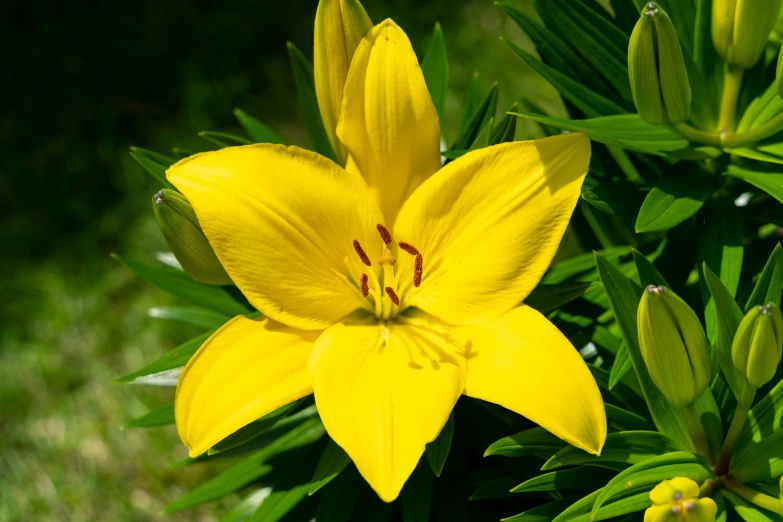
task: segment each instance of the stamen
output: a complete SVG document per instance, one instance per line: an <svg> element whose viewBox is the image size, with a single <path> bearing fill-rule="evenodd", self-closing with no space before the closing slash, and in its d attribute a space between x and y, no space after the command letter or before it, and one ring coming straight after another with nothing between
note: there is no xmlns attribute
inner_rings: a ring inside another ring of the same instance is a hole
<svg viewBox="0 0 783 522"><path fill-rule="evenodd" d="M362 261L366 266L370 267L372 266L371 262L369 258L361 246L358 240L353 240L353 245L356 252Z"/></svg>
<svg viewBox="0 0 783 522"><path fill-rule="evenodd" d="M409 243L408 243L404 241L400 241L398 244L401 249L410 254L415 256L419 254L419 252L417 248Z"/></svg>
<svg viewBox="0 0 783 522"><path fill-rule="evenodd" d="M423 265L423 258L421 254L416 254L414 272L414 276L413 280L414 282L414 286L418 288L421 284Z"/></svg>
<svg viewBox="0 0 783 522"><path fill-rule="evenodd" d="M391 300L396 306L400 306L400 301L398 296L392 288L387 286L385 290L387 294Z"/></svg>
<svg viewBox="0 0 783 522"><path fill-rule="evenodd" d="M363 273L362 272L360 283L361 281L361 289L363 297L367 297L369 294L369 283L367 274Z"/></svg>
<svg viewBox="0 0 783 522"><path fill-rule="evenodd" d="M391 235L384 225L380 224L377 224L376 226L379 233L382 239L386 245L390 244L392 242L392 238Z"/></svg>

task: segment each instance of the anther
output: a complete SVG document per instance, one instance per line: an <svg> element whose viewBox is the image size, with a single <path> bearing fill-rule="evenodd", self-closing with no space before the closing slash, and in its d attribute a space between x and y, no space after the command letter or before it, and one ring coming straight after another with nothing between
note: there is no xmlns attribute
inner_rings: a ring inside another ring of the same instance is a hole
<svg viewBox="0 0 783 522"><path fill-rule="evenodd" d="M363 273L362 273L360 282L361 284L361 289L363 297L367 297L369 294L369 289L368 278L367 274Z"/></svg>
<svg viewBox="0 0 783 522"><path fill-rule="evenodd" d="M382 239L386 245L390 244L392 242L392 238L391 235L384 225L380 224L377 224L376 226L379 233Z"/></svg>
<svg viewBox="0 0 783 522"><path fill-rule="evenodd" d="M391 287L386 287L385 290L387 294L391 300L396 306L400 306L400 301L398 296L395 292Z"/></svg>
<svg viewBox="0 0 783 522"><path fill-rule="evenodd" d="M410 254L415 256L419 254L419 252L417 248L409 243L408 243L404 241L400 241L398 244L401 249Z"/></svg>
<svg viewBox="0 0 783 522"><path fill-rule="evenodd" d="M370 267L372 266L371 262L369 258L361 246L358 240L353 240L353 245L356 252L362 261L366 266Z"/></svg>
<svg viewBox="0 0 783 522"><path fill-rule="evenodd" d="M423 258L421 254L416 254L414 270L414 275L413 279L415 287L419 287L421 283L422 276L423 262Z"/></svg>

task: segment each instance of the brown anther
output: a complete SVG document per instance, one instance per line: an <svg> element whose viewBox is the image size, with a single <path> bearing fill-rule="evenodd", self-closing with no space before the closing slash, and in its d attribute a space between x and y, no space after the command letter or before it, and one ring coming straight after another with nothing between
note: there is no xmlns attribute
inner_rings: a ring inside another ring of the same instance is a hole
<svg viewBox="0 0 783 522"><path fill-rule="evenodd" d="M360 282L361 284L361 289L363 297L367 297L369 294L369 289L368 278L367 274L362 273Z"/></svg>
<svg viewBox="0 0 783 522"><path fill-rule="evenodd" d="M423 258L421 254L416 254L414 270L414 277L413 279L415 287L419 287L421 283L423 266Z"/></svg>
<svg viewBox="0 0 783 522"><path fill-rule="evenodd" d="M376 226L379 233L382 239L386 245L390 244L392 241L392 237L388 230L385 226L381 224L377 224Z"/></svg>
<svg viewBox="0 0 783 522"><path fill-rule="evenodd" d="M419 252L417 248L409 243L408 243L404 241L400 241L398 244L401 249L410 254L415 256L419 254Z"/></svg>
<svg viewBox="0 0 783 522"><path fill-rule="evenodd" d="M362 261L366 266L370 267L372 266L371 262L369 258L361 246L358 240L353 240L353 245L356 252Z"/></svg>
<svg viewBox="0 0 783 522"><path fill-rule="evenodd" d="M400 301L398 296L391 287L386 287L385 290L387 294L391 300L396 306L400 306Z"/></svg>

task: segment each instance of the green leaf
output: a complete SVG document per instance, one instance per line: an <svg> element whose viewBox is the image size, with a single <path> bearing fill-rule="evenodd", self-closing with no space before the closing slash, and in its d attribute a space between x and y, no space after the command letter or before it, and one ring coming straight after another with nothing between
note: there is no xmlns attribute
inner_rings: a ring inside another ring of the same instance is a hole
<svg viewBox="0 0 783 522"><path fill-rule="evenodd" d="M436 439L426 445L425 450L426 457L433 472L436 476L440 477L442 471L450 451L454 429L454 412L452 411L446 423Z"/></svg>
<svg viewBox="0 0 783 522"><path fill-rule="evenodd" d="M502 519L502 522L550 522L558 515L577 500L578 496L570 496L562 499L547 503L528 510L524 512L508 518Z"/></svg>
<svg viewBox="0 0 783 522"><path fill-rule="evenodd" d="M468 91L463 110L458 134L463 134L465 131L474 113L477 109L481 100L481 85L479 73L474 72L468 87Z"/></svg>
<svg viewBox="0 0 783 522"><path fill-rule="evenodd" d="M610 518L646 509L652 505L648 491L644 491L639 494L636 488L632 488L623 496L618 496L615 501L606 506L602 512L596 517L592 518L592 506L596 498L600 494L601 490L596 491L574 503L551 522L596 522Z"/></svg>
<svg viewBox="0 0 783 522"><path fill-rule="evenodd" d="M585 253L560 262L549 269L542 280L542 283L549 285L567 282L571 283L579 281L584 282L599 280L599 274L595 260L594 253ZM603 249L597 252L611 264L620 264L623 258L629 256L631 252L631 246L619 246Z"/></svg>
<svg viewBox="0 0 783 522"><path fill-rule="evenodd" d="M231 317L248 313L252 310L237 301L222 287L205 284L194 281L184 272L167 267L150 265L145 263L128 259L115 254L112 257L143 278L167 292L175 296Z"/></svg>
<svg viewBox="0 0 783 522"><path fill-rule="evenodd" d="M779 306L783 289L783 250L780 243L777 243L764 268L745 307L745 312L756 306L771 302Z"/></svg>
<svg viewBox="0 0 783 522"><path fill-rule="evenodd" d="M627 374L633 370L633 365L624 343L622 343L618 350L610 372L609 385L609 389L613 389Z"/></svg>
<svg viewBox="0 0 783 522"><path fill-rule="evenodd" d="M330 439L326 448L322 454L309 484L308 494L312 495L317 491L333 480L351 463L351 459L344 450L331 439Z"/></svg>
<svg viewBox="0 0 783 522"><path fill-rule="evenodd" d="M148 316L154 318L184 323L197 328L208 329L215 329L226 323L231 317L221 313L206 309L175 306L161 306L148 309Z"/></svg>
<svg viewBox="0 0 783 522"><path fill-rule="evenodd" d="M299 425L262 449L219 475L200 485L192 491L165 508L164 513L171 513L217 499L234 492L268 474L274 470L266 461L283 452L311 444L321 438L326 433L319 418L313 418ZM304 483L304 496L307 491L307 483Z"/></svg>
<svg viewBox="0 0 783 522"><path fill-rule="evenodd" d="M703 457L695 455L689 452L673 452L646 459L622 471L606 485L596 499L591 511L595 515L605 503L616 495L630 488L647 488L652 489L664 480L668 480L678 477L686 477L700 483L714 475L710 469L710 464Z"/></svg>
<svg viewBox="0 0 783 522"><path fill-rule="evenodd" d="M730 491L723 489L722 493L743 520L747 522L781 522L783 519L780 515L761 508L747 501Z"/></svg>
<svg viewBox="0 0 783 522"><path fill-rule="evenodd" d="M174 413L174 404L171 404L149 412L143 416L128 422L122 429L137 428L145 428L156 427L174 424L175 420Z"/></svg>
<svg viewBox="0 0 783 522"><path fill-rule="evenodd" d="M592 489L609 481L616 473L610 470L597 469L586 466L551 472L532 478L513 488L511 492L517 493L530 492L553 491L572 489L579 490L588 489Z"/></svg>
<svg viewBox="0 0 783 522"><path fill-rule="evenodd" d="M259 507L272 492L272 488L268 487L264 487L255 491L246 497L240 502L229 512L225 516L220 519L220 522L245 522Z"/></svg>
<svg viewBox="0 0 783 522"><path fill-rule="evenodd" d="M783 203L783 173L769 172L761 172L744 169L731 164L724 175L736 178L741 179L762 190L770 195L782 203Z"/></svg>
<svg viewBox="0 0 783 522"><path fill-rule="evenodd" d="M310 461L313 454L314 448L307 451L298 452L299 458L290 458L290 465L283 469L281 478L275 481L272 493L264 500L256 511L248 518L246 522L277 522L282 519L307 497L308 483L307 479L312 469Z"/></svg>
<svg viewBox="0 0 783 522"><path fill-rule="evenodd" d="M654 422L660 432L667 435L681 447L676 449L693 449L681 412L669 404L661 392L652 381L642 356L638 342L637 319L637 309L643 290L600 255L596 254L595 259L601 278L634 368L637 377Z"/></svg>
<svg viewBox="0 0 783 522"><path fill-rule="evenodd" d="M605 404L608 425L611 430L618 431L643 431L652 430L653 428L646 418L612 404Z"/></svg>
<svg viewBox="0 0 783 522"><path fill-rule="evenodd" d="M626 218L636 217L644 199L644 195L637 185L627 180L621 179L614 181L600 184L582 193L580 196L592 206L605 213L614 216Z"/></svg>
<svg viewBox="0 0 783 522"><path fill-rule="evenodd" d="M632 251L633 257L641 283L645 287L650 285L671 287L665 279L644 254L634 249Z"/></svg>
<svg viewBox="0 0 783 522"><path fill-rule="evenodd" d="M713 201L704 207L703 224L700 228L697 240L697 259L699 264L705 263L720 279L732 297L736 294L740 279L743 256L743 226L742 215L733 202L727 199ZM700 287L705 308L706 331L710 341L714 341L716 337L716 327L714 311L714 302L704 279L700 277Z"/></svg>
<svg viewBox="0 0 783 522"><path fill-rule="evenodd" d="M420 461L405 485L400 496L400 502L403 522L428 522L432 500L433 482L433 477L424 463Z"/></svg>
<svg viewBox="0 0 783 522"><path fill-rule="evenodd" d="M325 130L318 106L315 89L313 66L297 48L289 41L287 47L291 62L299 107L301 108L305 126L311 141L314 151L332 160L337 161Z"/></svg>
<svg viewBox="0 0 783 522"><path fill-rule="evenodd" d="M677 444L664 434L651 431L630 431L628 432L609 433L600 456L592 455L578 448L571 446L567 446L554 455L542 466L541 470L550 470L569 465L596 465L606 463L635 464L651 457L678 450L680 449Z"/></svg>
<svg viewBox="0 0 783 522"><path fill-rule="evenodd" d="M428 89L434 105L439 116L442 129L445 123L445 110L450 72L447 49L443 33L440 24L436 22L431 41L426 53L422 61L421 66L422 72Z"/></svg>
<svg viewBox="0 0 783 522"><path fill-rule="evenodd" d="M496 110L498 94L498 88L497 83L494 83L482 101L474 111L452 146L451 149L469 149L471 145L477 138L489 120L494 117Z"/></svg>
<svg viewBox="0 0 783 522"><path fill-rule="evenodd" d="M783 429L778 429L776 432L758 442L748 439L744 440L742 445L736 447L731 459L729 468L733 477L743 483L757 482L780 477L783 473L783 453L781 449L783 445Z"/></svg>
<svg viewBox="0 0 783 522"><path fill-rule="evenodd" d="M284 140L269 127L243 110L236 108L233 112L238 121L255 143L260 143L283 144Z"/></svg>
<svg viewBox="0 0 783 522"><path fill-rule="evenodd" d="M605 144L648 154L661 155L665 152L677 151L688 147L688 141L666 127L653 125L646 123L636 114L626 114L611 116L595 117L583 120L570 120L533 114L517 113L518 116L574 132L583 132L592 140Z"/></svg>
<svg viewBox="0 0 783 522"><path fill-rule="evenodd" d="M489 446L485 452L484 457L494 455L509 457L519 457L531 455L542 458L547 459L561 450L566 445L563 441L542 428L536 427L499 440Z"/></svg>
<svg viewBox="0 0 783 522"><path fill-rule="evenodd" d="M715 190L714 177L696 172L691 173L679 172L659 178L644 200L635 223L636 233L668 230L681 223L692 216L700 209Z"/></svg>
<svg viewBox="0 0 783 522"><path fill-rule="evenodd" d="M783 164L783 157L778 156L761 151L761 150L744 147L731 149L731 154L742 157L775 164ZM772 190L777 190L777 185L775 185ZM723 175L732 175L727 172ZM763 190L765 189L759 186Z"/></svg>
<svg viewBox="0 0 783 522"><path fill-rule="evenodd" d="M743 132L758 127L783 112L783 100L778 95L776 83L772 82L764 92L753 100L743 114L741 119L737 127L737 132Z"/></svg>
<svg viewBox="0 0 783 522"><path fill-rule="evenodd" d="M166 178L166 170L177 161L176 160L162 154L149 150L137 147L131 147L130 155L139 165L165 188L177 190Z"/></svg>
<svg viewBox="0 0 783 522"><path fill-rule="evenodd" d="M748 385L745 378L738 369L734 366L731 355L731 347L735 333L743 317L743 313L729 291L717 276L716 276L705 263L703 269L705 283L711 295L713 321L716 330L715 339L715 348L719 365L726 380L736 397L743 396Z"/></svg>
<svg viewBox="0 0 783 522"><path fill-rule="evenodd" d="M494 124L494 117L491 117L484 125L479 133L471 144L468 152L487 147L489 144L490 137Z"/></svg>
<svg viewBox="0 0 783 522"><path fill-rule="evenodd" d="M212 455L227 451L242 445L262 435L273 428L295 411L307 401L309 397L305 397L283 406L267 414L236 431L210 448L208 454ZM312 415L315 415L316 409L312 407Z"/></svg>
<svg viewBox="0 0 783 522"><path fill-rule="evenodd" d="M506 112L498 123L492 130L489 139L489 145L493 145L515 141L514 140L516 128L517 117L508 113L513 113L518 111L518 103L514 103Z"/></svg>
<svg viewBox="0 0 783 522"><path fill-rule="evenodd" d="M356 470L350 470L339 475L328 487L324 488L321 497L317 510L316 517L317 522L348 522L360 499L362 492L366 487L364 481Z"/></svg>
<svg viewBox="0 0 783 522"><path fill-rule="evenodd" d="M604 394L605 400L609 400L610 396L622 405L626 409L640 415L650 415L645 402L636 392L626 385L621 382L616 383L612 388L609 387L610 379L610 373L603 369L592 364L588 364L588 368L596 381L599 387L608 394Z"/></svg>
<svg viewBox="0 0 783 522"><path fill-rule="evenodd" d="M525 300L525 304L537 310L543 314L546 314L563 306L577 299L583 295L592 284L588 282L578 283L542 284L538 285Z"/></svg>
<svg viewBox="0 0 783 522"><path fill-rule="evenodd" d="M522 482L528 479L538 471L528 463L523 461L519 467L523 469L512 475L490 480L485 482L474 492L470 495L469 500L474 501L489 499L508 498L515 496L511 489Z"/></svg>
<svg viewBox="0 0 783 522"><path fill-rule="evenodd" d="M501 38L519 56L534 70L547 80L562 96L588 117L595 117L626 113L623 108L607 98L586 87L579 82L545 64L536 57L510 42Z"/></svg>
<svg viewBox="0 0 783 522"><path fill-rule="evenodd" d="M142 369L125 376L115 381L117 383L130 383L144 377L161 373L185 366L191 357L215 331L211 331L198 336L178 346L164 355L154 362Z"/></svg>
<svg viewBox="0 0 783 522"><path fill-rule="evenodd" d="M771 391L754 405L749 412L747 420L743 426L736 444L738 447L755 442L759 442L765 438L770 436L777 431L783 429L783 379L775 385Z"/></svg>
<svg viewBox="0 0 783 522"><path fill-rule="evenodd" d="M203 131L198 133L198 136L220 147L227 147L239 145L248 145L253 143L253 142L243 137L223 132Z"/></svg>

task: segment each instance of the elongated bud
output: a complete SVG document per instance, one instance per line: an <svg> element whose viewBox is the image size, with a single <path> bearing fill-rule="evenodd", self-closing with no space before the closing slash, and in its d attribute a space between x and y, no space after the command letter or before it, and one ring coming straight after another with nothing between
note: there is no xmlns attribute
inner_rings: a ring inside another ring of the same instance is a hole
<svg viewBox="0 0 783 522"><path fill-rule="evenodd" d="M767 41L777 19L781 4L781 0L712 0L712 38L716 51L722 59L730 64L746 69L753 67L760 58Z"/></svg>
<svg viewBox="0 0 783 522"><path fill-rule="evenodd" d="M645 513L644 522L714 522L717 514L717 504L710 498L699 498L699 485L691 479L683 477L678 477L670 480L665 480L655 487L650 493L650 498L654 504Z"/></svg>
<svg viewBox="0 0 783 522"><path fill-rule="evenodd" d="M754 307L746 314L739 326L732 344L732 360L735 366L747 379L752 386L759 388L771 380L775 374L783 351L783 316L779 308L771 303Z"/></svg>
<svg viewBox="0 0 783 522"><path fill-rule="evenodd" d="M216 256L202 230L192 206L183 195L175 191L164 189L153 196L153 210L159 226L171 250L184 269L194 280L208 284L221 285L233 284L231 280Z"/></svg>
<svg viewBox="0 0 783 522"><path fill-rule="evenodd" d="M314 40L314 71L316 94L323 123L333 149L340 163L344 165L347 158L347 152L336 135L336 128L339 120L344 90L350 64L357 47L372 26L370 19L359 0L320 0L316 14Z"/></svg>
<svg viewBox="0 0 783 522"><path fill-rule="evenodd" d="M677 124L686 121L690 115L691 89L679 40L669 17L657 4L651 2L646 4L632 33L629 45L628 58L629 74L633 97L638 113L643 120L652 124Z"/></svg>
<svg viewBox="0 0 783 522"><path fill-rule="evenodd" d="M638 308L638 336L643 357L653 381L672 405L682 408L691 404L703 393L709 383L711 372L709 353L709 344L699 319L690 307L672 291L664 287L651 285L645 290Z"/></svg>

